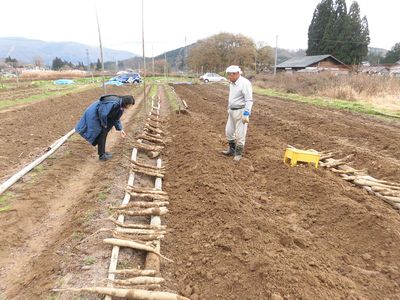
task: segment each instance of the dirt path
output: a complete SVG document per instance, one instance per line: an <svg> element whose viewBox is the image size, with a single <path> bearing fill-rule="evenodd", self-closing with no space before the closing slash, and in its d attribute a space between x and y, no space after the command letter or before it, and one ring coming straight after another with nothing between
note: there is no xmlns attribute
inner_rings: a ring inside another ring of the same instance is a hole
<svg viewBox="0 0 400 300"><path fill-rule="evenodd" d="M169 131L173 140L167 147L168 174L164 184L171 197L171 213L167 217L167 224L175 234L168 235L164 244L165 254L176 261L176 265L164 265L165 272L172 275L168 286L196 299L269 299L275 293L289 299L398 299L400 295L400 264L398 260L400 253L399 213L380 200L342 180L336 175L322 169L315 170L305 167L289 168L282 163L284 149L289 144L302 148L341 151L343 156L351 153L355 155L355 168L365 168L375 177L399 181L400 125L344 112L322 109L308 105L257 96L249 129L244 159L238 164L219 153L226 145L224 134L226 111L227 88L214 85L175 86L178 96L187 101L192 114L171 117Z"/></svg>

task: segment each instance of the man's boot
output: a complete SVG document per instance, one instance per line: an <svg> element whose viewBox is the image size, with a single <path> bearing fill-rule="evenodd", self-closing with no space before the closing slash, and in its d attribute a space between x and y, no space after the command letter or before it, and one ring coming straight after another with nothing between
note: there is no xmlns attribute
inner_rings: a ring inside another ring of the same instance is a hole
<svg viewBox="0 0 400 300"><path fill-rule="evenodd" d="M236 145L234 156L234 161L240 161L242 157L243 147L243 145Z"/></svg>
<svg viewBox="0 0 400 300"><path fill-rule="evenodd" d="M229 144L229 148L226 150L222 152L225 155L229 156L233 156L235 153L235 142L234 140L230 140L228 142Z"/></svg>

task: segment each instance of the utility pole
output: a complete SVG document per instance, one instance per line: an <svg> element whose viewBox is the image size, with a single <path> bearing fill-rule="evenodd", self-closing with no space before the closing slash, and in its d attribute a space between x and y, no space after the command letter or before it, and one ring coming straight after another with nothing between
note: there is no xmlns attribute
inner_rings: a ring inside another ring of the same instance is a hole
<svg viewBox="0 0 400 300"><path fill-rule="evenodd" d="M106 90L104 74L104 68L103 51L101 37L101 35L99 21L97 9L97 6L95 6L96 12L96 16L98 31L99 38L100 52L101 57L102 73L102 85L104 93L105 94L106 94Z"/></svg>
<svg viewBox="0 0 400 300"><path fill-rule="evenodd" d="M145 107L147 107L146 92L146 70L145 53L144 34L144 0L142 0L142 43L143 61L143 95L145 103ZM147 110L146 111L147 113Z"/></svg>
<svg viewBox="0 0 400 300"><path fill-rule="evenodd" d="M274 71L273 75L274 74L275 77L276 73L277 60L278 50L278 35L276 35L276 40L275 55L275 60Z"/></svg>

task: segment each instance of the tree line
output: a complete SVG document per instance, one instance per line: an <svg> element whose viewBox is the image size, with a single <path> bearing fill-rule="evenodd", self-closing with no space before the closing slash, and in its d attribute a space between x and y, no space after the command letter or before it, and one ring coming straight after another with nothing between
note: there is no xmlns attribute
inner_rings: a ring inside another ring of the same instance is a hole
<svg viewBox="0 0 400 300"><path fill-rule="evenodd" d="M51 69L53 70L72 69L85 70L88 68L82 63L84 62L78 62L78 64L74 64L71 62L69 62L58 57L57 56L54 60L53 58ZM90 65L90 70L95 70L97 71L102 69L102 65L101 64L100 59L98 59L96 64L92 63Z"/></svg>
<svg viewBox="0 0 400 300"><path fill-rule="evenodd" d="M189 51L187 61L190 68L199 72L221 72L228 66L234 64L239 65L244 69L250 69L256 72L263 71L272 65L274 61L274 55L273 48L262 43L256 44L252 39L241 34L234 34L223 32L198 41Z"/></svg>
<svg viewBox="0 0 400 300"><path fill-rule="evenodd" d="M351 5L348 12L345 0L322 0L315 9L311 23L308 30L308 44L307 55L317 55L330 54L347 64L360 64L363 59L368 55L368 46L370 42L368 22L366 16L361 18L359 5L355 0Z"/></svg>

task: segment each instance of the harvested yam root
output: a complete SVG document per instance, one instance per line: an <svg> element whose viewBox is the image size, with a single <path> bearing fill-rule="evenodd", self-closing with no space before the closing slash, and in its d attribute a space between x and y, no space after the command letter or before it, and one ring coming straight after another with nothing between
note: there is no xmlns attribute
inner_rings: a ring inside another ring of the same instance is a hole
<svg viewBox="0 0 400 300"><path fill-rule="evenodd" d="M139 277L135 277L126 279L115 279L111 281L113 282L120 285L140 285L155 284L159 284L165 282L165 279L164 279L160 277L142 276L137 276Z"/></svg>
<svg viewBox="0 0 400 300"><path fill-rule="evenodd" d="M136 289L150 290L154 290L161 289L161 285L159 284L147 284L145 285L134 285L133 287ZM119 288L124 288L122 289L128 288L124 285L120 285L113 283L114 287Z"/></svg>
<svg viewBox="0 0 400 300"><path fill-rule="evenodd" d="M162 139L162 136L159 134L153 134L147 131L144 131L143 135L144 134L147 136L154 137L152 138L158 139Z"/></svg>
<svg viewBox="0 0 400 300"><path fill-rule="evenodd" d="M164 135L164 132L160 129L156 127L151 126L150 124L146 124L144 130L146 130L157 134Z"/></svg>
<svg viewBox="0 0 400 300"><path fill-rule="evenodd" d="M119 288L97 287L89 287L87 288L71 288L53 289L53 291L58 292L68 291L75 292L86 292L116 297L129 299L144 300L189 300L191 299L181 296L168 292L150 291L139 289L125 289Z"/></svg>
<svg viewBox="0 0 400 300"><path fill-rule="evenodd" d="M152 120L152 121L161 123L165 123L165 120L164 120L157 116L150 115L148 118L148 120Z"/></svg>
<svg viewBox="0 0 400 300"><path fill-rule="evenodd" d="M165 229L168 227L165 225L160 225L142 224L123 223L122 223L115 219L111 217L105 220L111 220L115 225L125 228L129 228L148 229L158 229L160 230Z"/></svg>
<svg viewBox="0 0 400 300"><path fill-rule="evenodd" d="M141 149L149 151L155 151L159 152L164 148L163 146L151 145L138 142L132 142L133 146L139 149Z"/></svg>
<svg viewBox="0 0 400 300"><path fill-rule="evenodd" d="M154 270L150 270L134 269L120 269L122 270L117 270L109 272L109 273L114 274L128 275L137 276L154 276L158 273Z"/></svg>
<svg viewBox="0 0 400 300"><path fill-rule="evenodd" d="M134 201L124 205L123 205L116 207L110 207L110 209L118 210L122 210L128 208L134 207L145 208L149 208L165 206L169 205L169 202L167 201L155 201L151 202L141 201Z"/></svg>
<svg viewBox="0 0 400 300"><path fill-rule="evenodd" d="M154 194L164 195L166 196L169 194L166 192L158 189L150 188L142 188L138 187L128 186L129 189L133 192L137 193Z"/></svg>
<svg viewBox="0 0 400 300"><path fill-rule="evenodd" d="M366 170L357 170L347 165L346 160L353 156L350 155L344 158L336 160L332 158L325 158L321 165L331 169L334 172L339 174L343 179L356 185L366 190L370 193L380 198L391 205L395 208L400 209L400 184L384 180L380 180L366 174Z"/></svg>
<svg viewBox="0 0 400 300"><path fill-rule="evenodd" d="M131 168L132 171L135 172L140 173L151 176L156 177L164 178L164 173L160 171L155 171L151 169L147 169L142 167L139 167L135 165L132 165Z"/></svg>
<svg viewBox="0 0 400 300"><path fill-rule="evenodd" d="M158 143L164 145L165 145L164 141L161 139L155 138L146 134L141 134L136 137L137 139L141 139L149 141L154 143Z"/></svg>
<svg viewBox="0 0 400 300"><path fill-rule="evenodd" d="M169 201L169 197L167 196L155 194L154 194L136 193L131 191L128 189L125 191L131 195L131 196L140 198L143 200L153 201L156 200L165 201Z"/></svg>
<svg viewBox="0 0 400 300"><path fill-rule="evenodd" d="M152 234L154 235L142 235L144 234L138 235L126 234L118 232L114 230L112 233L113 237L117 239L123 239L130 240L151 246L153 243L158 241L164 238L164 235L160 234L161 235Z"/></svg>
<svg viewBox="0 0 400 300"><path fill-rule="evenodd" d="M142 163L136 162L138 161L131 160L132 165L136 166L140 168L145 168L150 169L156 171L162 171L162 173L165 169L165 166L159 167L155 166Z"/></svg>
<svg viewBox="0 0 400 300"><path fill-rule="evenodd" d="M104 243L109 244L116 246L122 247L126 247L144 251L151 252L166 260L170 262L174 262L164 256L153 247L139 243L138 243L134 241L120 239L108 238L103 240Z"/></svg>
<svg viewBox="0 0 400 300"><path fill-rule="evenodd" d="M131 216L159 216L164 215L168 213L168 209L165 207L156 207L152 208L143 209L133 210L119 210L118 213L121 214Z"/></svg>

